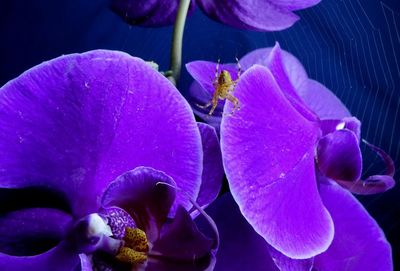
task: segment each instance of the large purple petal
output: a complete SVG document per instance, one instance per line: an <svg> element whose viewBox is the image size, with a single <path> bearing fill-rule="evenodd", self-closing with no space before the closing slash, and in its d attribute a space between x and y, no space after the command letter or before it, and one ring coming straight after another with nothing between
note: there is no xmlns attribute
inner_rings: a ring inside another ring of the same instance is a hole
<svg viewBox="0 0 400 271"><path fill-rule="evenodd" d="M63 239L72 223L72 217L68 214L56 209L40 208L34 208L15 211L4 214L0 217L0 252L3 253L18 256L22 256L35 255L43 252L55 246Z"/></svg>
<svg viewBox="0 0 400 271"><path fill-rule="evenodd" d="M181 0L148 0L144 1L130 0L112 0L111 5L111 9L128 23L134 25L146 26L151 27L161 26L173 24L176 18L179 4ZM190 14L194 11L195 7L195 1L191 0L191 2L188 13Z"/></svg>
<svg viewBox="0 0 400 271"><path fill-rule="evenodd" d="M292 10L314 5L319 2L315 0L305 1L307 4L300 4L300 1L292 1L285 3L285 1L261 0L250 1L230 0L219 1L211 0L197 0L199 5L207 15L216 20L231 26L243 29L262 31L275 31L287 28L293 25L298 19L300 18L290 11Z"/></svg>
<svg viewBox="0 0 400 271"><path fill-rule="evenodd" d="M102 197L101 201L103 207L108 207L117 206L122 208L128 212L133 218L138 227L144 229L150 241L154 241L158 237L160 229L166 220L171 207L175 198L175 183L171 177L160 171L147 167L138 167L120 176L108 186Z"/></svg>
<svg viewBox="0 0 400 271"><path fill-rule="evenodd" d="M0 253L0 265L2 270L13 271L27 271L25 270L36 271L50 270L59 271L70 271L75 270L79 263L79 259L78 255L68 249L68 248L61 244L42 254L34 256L11 256L6 254Z"/></svg>
<svg viewBox="0 0 400 271"><path fill-rule="evenodd" d="M0 150L2 154L0 158L0 187L10 188L36 186L43 186L62 191L71 203L74 214L82 216L98 209L98 197L107 184L121 174L138 166L150 166L163 171L174 178L178 186L184 190L190 197L195 198L200 188L202 159L200 134L189 105L170 82L140 59L132 57L122 52L98 50L82 54L67 55L42 64L30 70L1 88L0 93ZM186 207L192 206L187 199L178 197L178 201Z"/></svg>
<svg viewBox="0 0 400 271"><path fill-rule="evenodd" d="M203 169L202 182L199 194L196 201L200 206L204 207L210 204L217 197L222 185L222 181L224 173L223 169L221 153L219 141L218 137L214 128L206 124L202 123L197 123L202 137L203 151Z"/></svg>
<svg viewBox="0 0 400 271"><path fill-rule="evenodd" d="M363 270L367 271L384 270L393 270L391 255L391 248L379 226L358 201L348 192L339 186L334 184L325 183L320 186L321 196L325 205L331 214L335 225L335 236L333 242L327 251L315 257L315 268L319 270L329 271L344 270Z"/></svg>
<svg viewBox="0 0 400 271"><path fill-rule="evenodd" d="M293 108L279 88L272 75L268 69L261 66L254 66L245 73L237 86L236 95L242 105L241 110L230 116L223 118L221 126L221 144L225 169L232 193L243 214L256 231L268 241L273 247L287 256L294 258L309 258L326 250L333 237L333 223L319 196L315 174L314 161L314 149L319 133L318 124L307 120ZM224 110L230 113L231 107L228 103Z"/></svg>
<svg viewBox="0 0 400 271"><path fill-rule="evenodd" d="M316 158L319 170L326 176L332 179L353 182L359 179L362 171L362 157L357 138L353 132L347 129L340 129L326 135L319 140Z"/></svg>

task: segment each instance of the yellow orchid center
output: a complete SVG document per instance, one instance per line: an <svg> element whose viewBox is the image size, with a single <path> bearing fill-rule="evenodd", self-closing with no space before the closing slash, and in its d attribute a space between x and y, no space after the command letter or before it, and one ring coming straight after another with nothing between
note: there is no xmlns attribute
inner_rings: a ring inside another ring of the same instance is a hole
<svg viewBox="0 0 400 271"><path fill-rule="evenodd" d="M124 242L125 242L123 247L121 247L116 256L116 260L117 259L122 262L132 264L132 265L144 263L147 259L147 252L149 251L149 247L147 238L145 232L140 229L127 227L125 230L125 234L123 238Z"/></svg>

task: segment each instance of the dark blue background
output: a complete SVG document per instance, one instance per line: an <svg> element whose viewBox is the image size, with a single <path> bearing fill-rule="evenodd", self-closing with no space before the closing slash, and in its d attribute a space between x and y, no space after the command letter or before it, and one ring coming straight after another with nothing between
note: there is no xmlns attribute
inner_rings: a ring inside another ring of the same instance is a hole
<svg viewBox="0 0 400 271"><path fill-rule="evenodd" d="M184 62L202 59L215 61L220 57L222 62L234 62L235 55L240 57L253 49L272 46L276 40L280 42L281 47L291 52L301 60L311 77L323 83L340 97L354 115L363 122L362 137L388 151L395 160L397 170L400 169L400 17L400 3L396 0L322 0L320 5L297 13L303 18L293 27L288 30L276 33L263 33L237 30L211 21L198 10L188 19L184 40ZM65 54L101 48L121 50L144 59L156 61L162 70L167 70L169 63L170 38L172 31L172 27L152 28L130 27L108 9L108 1L55 0L0 0L0 85L17 76L25 70L46 60ZM384 230L394 249L394 258L399 264L400 246L400 188L398 187L382 195L360 198L370 212L377 220ZM379 169L379 160L366 151L367 155L365 171L370 174ZM180 88L183 93L192 80L184 70ZM397 181L400 174L396 174Z"/></svg>

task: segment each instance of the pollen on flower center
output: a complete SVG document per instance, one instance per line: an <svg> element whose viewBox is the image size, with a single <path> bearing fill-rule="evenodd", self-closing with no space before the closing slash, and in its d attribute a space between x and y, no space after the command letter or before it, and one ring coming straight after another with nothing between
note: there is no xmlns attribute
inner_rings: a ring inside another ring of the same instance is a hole
<svg viewBox="0 0 400 271"><path fill-rule="evenodd" d="M123 247L121 247L116 257L119 261L132 264L131 265L144 263L147 259L147 253L149 249L148 241L145 232L137 228L125 227L125 235L122 239L126 242Z"/></svg>

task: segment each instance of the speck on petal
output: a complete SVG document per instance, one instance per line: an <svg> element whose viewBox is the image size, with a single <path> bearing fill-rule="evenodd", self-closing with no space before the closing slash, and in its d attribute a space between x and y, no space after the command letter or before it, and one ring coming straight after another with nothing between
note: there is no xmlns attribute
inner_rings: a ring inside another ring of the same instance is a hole
<svg viewBox="0 0 400 271"><path fill-rule="evenodd" d="M330 133L335 131L338 130L346 129L352 131L356 136L359 143L361 139L361 122L355 117L346 117L342 119L325 119L320 121L322 133L323 136Z"/></svg>
<svg viewBox="0 0 400 271"><path fill-rule="evenodd" d="M309 258L326 250L333 237L333 225L331 217L323 205L318 193L314 162L314 149L319 133L318 123L310 122L298 113L280 90L271 73L267 68L255 65L245 73L237 86L235 94L241 103L241 109L231 116L224 117L221 126L221 144L224 166L233 196L240 208L242 213L255 230L271 245L283 254L292 258L300 259ZM224 112L230 112L232 107L228 104L224 107Z"/></svg>

